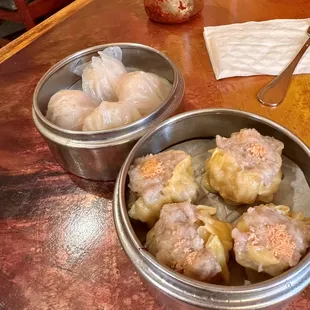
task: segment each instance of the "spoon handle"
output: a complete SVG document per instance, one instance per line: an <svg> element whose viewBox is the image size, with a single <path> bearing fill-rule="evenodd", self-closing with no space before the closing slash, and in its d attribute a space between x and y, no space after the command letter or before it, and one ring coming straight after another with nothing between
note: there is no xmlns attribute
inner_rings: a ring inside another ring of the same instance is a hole
<svg viewBox="0 0 310 310"><path fill-rule="evenodd" d="M284 98L286 94L288 87L290 83L291 77L298 63L305 52L310 45L310 37L292 61L284 71L283 71L260 91L257 96L259 101L264 105L274 107L280 104Z"/></svg>

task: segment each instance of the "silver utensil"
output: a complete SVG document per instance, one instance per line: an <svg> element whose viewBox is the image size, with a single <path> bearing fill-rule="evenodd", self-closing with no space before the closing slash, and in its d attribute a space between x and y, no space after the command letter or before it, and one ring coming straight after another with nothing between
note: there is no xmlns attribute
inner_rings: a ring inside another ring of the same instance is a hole
<svg viewBox="0 0 310 310"><path fill-rule="evenodd" d="M309 38L295 57L285 70L283 71L260 91L257 96L260 103L267 106L274 107L280 104L283 100L287 92L290 82L292 76L295 69L301 58L310 45L310 26L307 31Z"/></svg>

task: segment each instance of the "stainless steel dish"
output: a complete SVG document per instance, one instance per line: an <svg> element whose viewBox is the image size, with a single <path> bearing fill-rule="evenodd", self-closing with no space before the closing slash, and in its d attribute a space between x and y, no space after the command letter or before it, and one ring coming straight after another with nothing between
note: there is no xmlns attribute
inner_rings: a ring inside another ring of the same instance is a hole
<svg viewBox="0 0 310 310"><path fill-rule="evenodd" d="M131 222L128 216L126 202L126 197L128 193L128 170L134 159L147 154L160 152L171 146L188 140L200 138L212 138L217 134L227 136L243 128L255 128L265 135L274 136L285 144L284 155L294 161L303 171L309 185L310 182L310 150L306 145L288 130L269 120L253 114L234 110L218 109L206 109L180 114L166 121L143 137L134 147L128 156L120 172L116 185L114 195L114 218L118 236L126 253L139 272L150 285L152 290L158 298L172 309L242 309L246 310L255 309L266 309L272 306L281 305L305 288L310 282L310 252L303 258L300 263L283 274L270 280L245 286L224 286L204 283L187 278L159 264L144 248L137 236L138 228L136 221Z"/></svg>
<svg viewBox="0 0 310 310"><path fill-rule="evenodd" d="M134 43L115 43L96 46L78 52L67 57L52 67L41 79L37 85L33 98L33 119L38 130L44 138L54 156L61 166L70 172L84 178L96 180L115 180L122 164L131 149L138 139L155 126L173 114L181 103L184 93L184 81L180 72L172 61L163 54L151 47ZM127 67L155 73L169 80L172 84L172 89L168 98L156 111L132 124L112 130L86 132L65 130L49 122L45 117L48 101L53 94L62 89L81 89L80 77L71 72L75 65L87 62L99 51L111 46L119 46L123 52L123 63Z"/></svg>

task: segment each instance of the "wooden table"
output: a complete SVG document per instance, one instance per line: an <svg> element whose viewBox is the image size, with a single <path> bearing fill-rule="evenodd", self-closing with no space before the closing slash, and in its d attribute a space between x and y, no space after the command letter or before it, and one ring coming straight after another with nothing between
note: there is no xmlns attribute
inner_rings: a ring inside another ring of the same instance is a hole
<svg viewBox="0 0 310 310"><path fill-rule="evenodd" d="M162 309L150 295L123 251L115 233L112 215L112 195L114 183L108 183L87 181L66 173L55 161L45 143L35 128L31 116L32 94L36 84L42 75L55 63L71 53L90 46L111 42L137 42L153 46L170 56L183 72L186 81L185 110L213 107L235 108L256 113L272 119L290 129L310 145L310 77L306 75L294 77L288 94L282 105L275 109L263 107L256 100L257 91L272 78L268 76L226 79L216 82L209 60L202 34L203 26L279 18L309 18L310 4L309 0L263 0L259 1L245 0L207 0L202 14L190 22L180 25L160 25L147 20L142 0L97 0L78 10L82 5L90 1L78 1L67 13L78 12L69 17L63 12L33 32L22 45L13 43L10 53L18 52L2 63L0 69L0 244L0 309L77 309ZM308 289L285 309L310 309L310 290ZM68 18L57 25L58 19ZM0 52L0 57L9 57L5 49L6 56Z"/></svg>

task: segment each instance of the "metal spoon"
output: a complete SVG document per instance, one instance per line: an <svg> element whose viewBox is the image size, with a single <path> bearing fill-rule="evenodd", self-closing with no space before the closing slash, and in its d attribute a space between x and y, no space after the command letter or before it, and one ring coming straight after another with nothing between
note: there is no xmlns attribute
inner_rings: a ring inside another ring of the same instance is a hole
<svg viewBox="0 0 310 310"><path fill-rule="evenodd" d="M292 61L284 71L283 71L260 91L257 96L259 101L264 105L274 107L280 104L284 98L288 89L292 75L298 63L305 52L310 45L310 26L307 31L309 38L301 49Z"/></svg>

